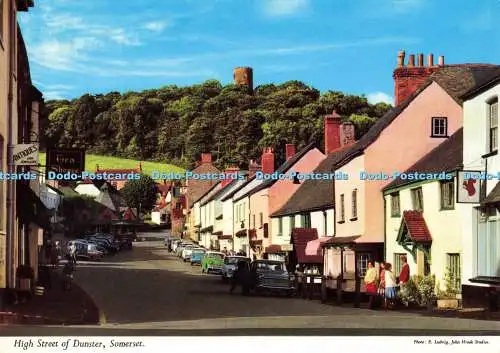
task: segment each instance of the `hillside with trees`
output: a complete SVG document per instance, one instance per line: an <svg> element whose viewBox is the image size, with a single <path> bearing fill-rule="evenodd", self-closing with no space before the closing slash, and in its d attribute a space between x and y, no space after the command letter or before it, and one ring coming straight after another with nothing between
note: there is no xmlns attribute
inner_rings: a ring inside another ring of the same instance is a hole
<svg viewBox="0 0 500 353"><path fill-rule="evenodd" d="M285 143L294 143L298 149L313 141L322 143L323 133L323 116L335 110L347 120L353 121L358 139L391 107L383 103L372 105L362 96L346 95L340 92L327 91L323 93L298 81L290 81L279 85L269 84L256 87L251 94L246 87L231 84L224 86L216 80L208 80L201 84L185 87L170 86L138 92L129 92L122 94L114 92L102 95L86 95L74 100L57 100L47 101L44 113L45 118L42 128L42 148L49 146L86 148L88 153L141 160L165 162L190 168L203 152L212 152L218 167L223 168L231 162L245 168L250 159L258 159L264 146L274 146L278 156L278 163L283 160L283 152Z"/></svg>

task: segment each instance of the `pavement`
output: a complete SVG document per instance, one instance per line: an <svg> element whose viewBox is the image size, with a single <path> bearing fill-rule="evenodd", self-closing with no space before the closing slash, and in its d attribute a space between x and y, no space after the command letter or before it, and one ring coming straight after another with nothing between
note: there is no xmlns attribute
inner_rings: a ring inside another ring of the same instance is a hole
<svg viewBox="0 0 500 353"><path fill-rule="evenodd" d="M101 312L101 324L97 326L3 326L0 335L89 335L136 336L159 335L374 335L496 335L500 332L500 322L440 317L431 317L418 313L391 311L381 311L355 308L351 305L337 306L299 298L242 296L237 293L229 295L229 286L221 281L220 276L203 274L199 266L193 266L168 253L162 242L151 238L143 242L135 243L132 251L124 252L96 263L82 262L78 264L75 280L91 297Z"/></svg>

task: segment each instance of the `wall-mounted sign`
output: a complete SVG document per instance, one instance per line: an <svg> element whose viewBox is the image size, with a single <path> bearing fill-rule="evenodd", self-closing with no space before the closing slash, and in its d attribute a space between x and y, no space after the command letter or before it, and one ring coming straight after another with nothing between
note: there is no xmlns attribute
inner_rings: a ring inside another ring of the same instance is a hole
<svg viewBox="0 0 500 353"><path fill-rule="evenodd" d="M59 173L64 173L68 172L80 174L84 171L85 165L85 150L81 149L67 149L48 149L47 154L46 165L47 173L51 171Z"/></svg>
<svg viewBox="0 0 500 353"><path fill-rule="evenodd" d="M480 203L481 189L481 183L483 176L486 173L479 171L467 171L458 171L457 184L457 203Z"/></svg>
<svg viewBox="0 0 500 353"><path fill-rule="evenodd" d="M13 152L13 159L16 166L38 166L38 157L39 145L36 143L32 143L30 144L20 144L14 145Z"/></svg>

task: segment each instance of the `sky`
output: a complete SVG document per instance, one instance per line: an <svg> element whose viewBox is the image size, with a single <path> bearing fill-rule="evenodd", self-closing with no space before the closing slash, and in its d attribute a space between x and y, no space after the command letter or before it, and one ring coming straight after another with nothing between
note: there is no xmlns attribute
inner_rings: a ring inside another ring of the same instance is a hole
<svg viewBox="0 0 500 353"><path fill-rule="evenodd" d="M181 0L35 0L35 7L18 17L27 46L33 83L43 92L46 99L73 99L86 93L99 94L114 91L123 92L157 88L167 85L185 86L200 83L208 79L216 79L225 84L231 83L233 67L249 66L254 69L254 85L300 80L323 92L330 90L366 96L370 102L393 102L394 88L392 73L396 65L398 51L405 50L407 54L434 54L435 60L442 54L448 64L479 62L500 64L500 26L493 26L500 16L500 0Z"/></svg>

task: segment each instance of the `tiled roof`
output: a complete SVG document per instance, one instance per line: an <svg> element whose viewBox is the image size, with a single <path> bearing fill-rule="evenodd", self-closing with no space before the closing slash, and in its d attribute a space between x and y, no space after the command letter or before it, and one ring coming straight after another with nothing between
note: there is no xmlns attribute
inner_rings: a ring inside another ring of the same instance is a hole
<svg viewBox="0 0 500 353"><path fill-rule="evenodd" d="M414 242L418 242L427 243L432 242L432 238L429 230L423 216L421 211L404 211L403 214L401 227L406 226L408 233L409 238Z"/></svg>
<svg viewBox="0 0 500 353"><path fill-rule="evenodd" d="M255 175L254 175L238 186L228 194L224 196L221 200L223 202L233 197L236 193L242 189L255 179Z"/></svg>
<svg viewBox="0 0 500 353"><path fill-rule="evenodd" d="M218 183L218 180L199 180L189 179L188 184L187 197L189 206L192 206L196 202L200 200L213 186ZM220 173L220 171L210 163L205 163L207 164L202 164L194 169L192 172L196 174Z"/></svg>
<svg viewBox="0 0 500 353"><path fill-rule="evenodd" d="M500 182L497 182L497 183L490 193L487 196L483 201L482 204L493 204L500 203Z"/></svg>
<svg viewBox="0 0 500 353"><path fill-rule="evenodd" d="M321 244L322 247L334 247L337 245L344 245L355 244L357 240L362 236L359 235L354 235L356 236L337 237L333 237L330 239L326 241Z"/></svg>
<svg viewBox="0 0 500 353"><path fill-rule="evenodd" d="M349 161L362 154L364 150L374 142L385 128L389 126L410 103L424 90L430 85L435 82L445 90L458 104L462 104L461 97L468 92L481 85L484 84L485 78L500 68L498 65L482 64L462 64L460 65L448 65L434 72L424 84L407 99L402 103L389 111L383 116L377 120L375 124L370 129L357 143L343 153L338 155L333 162L333 169L337 169L349 162Z"/></svg>
<svg viewBox="0 0 500 353"><path fill-rule="evenodd" d="M306 255L306 247L308 242L313 240L318 239L318 233L316 228L293 228L291 236L297 258L298 264L318 264L323 263L323 256L319 255L314 256Z"/></svg>
<svg viewBox="0 0 500 353"><path fill-rule="evenodd" d="M279 174L285 173L291 169L296 163L312 149L316 148L316 144L317 143L313 142L308 145L298 152L292 157L284 163L275 171ZM237 201L249 195L272 186L272 185L279 180L269 179L264 181L255 187L239 197L234 201Z"/></svg>
<svg viewBox="0 0 500 353"><path fill-rule="evenodd" d="M334 199L333 184L332 180L322 179L318 180L305 180L301 186L297 190L283 206L271 215L271 217L275 217L310 211L326 209L334 207ZM314 171L314 173L331 173L332 169L333 161L338 158L338 155L343 153L352 146L350 144L330 153L318 166Z"/></svg>
<svg viewBox="0 0 500 353"><path fill-rule="evenodd" d="M461 97L464 101L469 99L481 93L490 88L494 85L500 83L500 68L489 70L483 72L482 76L477 78L477 82L476 86Z"/></svg>
<svg viewBox="0 0 500 353"><path fill-rule="evenodd" d="M460 128L450 137L427 154L406 171L407 174L416 172L429 173L433 173L450 172L459 169L463 163L463 128ZM383 190L388 190L397 187L414 183L416 180L408 180L397 178L385 187Z"/></svg>

